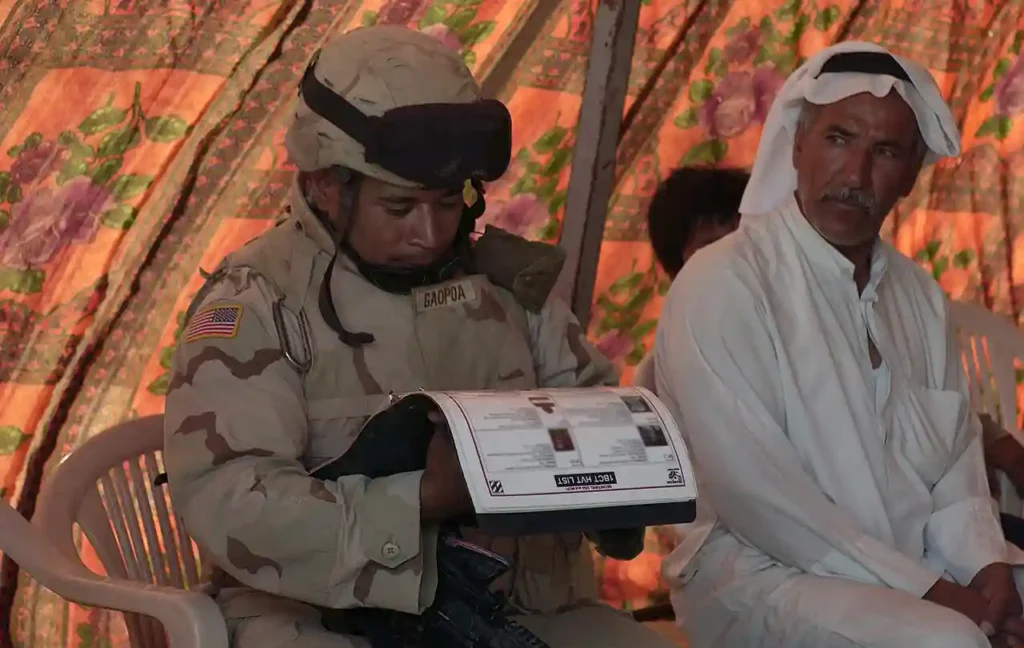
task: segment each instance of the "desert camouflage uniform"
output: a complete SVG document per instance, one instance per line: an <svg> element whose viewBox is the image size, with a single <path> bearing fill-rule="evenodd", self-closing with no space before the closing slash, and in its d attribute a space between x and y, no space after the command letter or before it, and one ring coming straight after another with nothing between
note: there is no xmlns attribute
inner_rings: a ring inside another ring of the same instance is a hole
<svg viewBox="0 0 1024 648"><path fill-rule="evenodd" d="M258 648L367 645L360 639L326 633L313 606L336 608L370 606L419 613L432 602L436 580L436 530L419 526L419 471L370 480L358 475L327 482L308 477L309 472L344 453L366 418L387 405L389 393L420 389L513 389L617 384L615 369L586 339L583 330L563 303L550 299L539 313L527 312L509 292L478 276L461 277L450 283L462 289L467 299L451 306L425 307L423 288L406 297L385 292L368 283L343 256L338 258L330 285L340 320L347 330L372 333L376 342L355 348L343 344L322 318L317 304L321 281L336 244L308 207L295 185L290 218L226 259L191 305L190 319L212 308L242 309L235 331L191 340L183 336L177 351L166 406L166 463L172 496L190 534L218 567L219 598L238 646ZM466 529L468 538L514 560L515 571L497 585L526 616L520 620L553 646L668 646L660 637L609 608L597 605L592 561L582 533L490 539ZM304 376L293 364L310 366Z"/></svg>

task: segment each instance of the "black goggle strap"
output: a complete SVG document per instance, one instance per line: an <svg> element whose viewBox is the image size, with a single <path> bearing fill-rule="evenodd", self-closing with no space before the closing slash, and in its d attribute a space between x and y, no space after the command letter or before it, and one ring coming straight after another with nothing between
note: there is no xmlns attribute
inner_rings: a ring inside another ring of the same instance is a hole
<svg viewBox="0 0 1024 648"><path fill-rule="evenodd" d="M299 85L299 93L306 105L315 113L366 147L377 118L368 116L318 80L314 72L319 56L317 51L306 70Z"/></svg>

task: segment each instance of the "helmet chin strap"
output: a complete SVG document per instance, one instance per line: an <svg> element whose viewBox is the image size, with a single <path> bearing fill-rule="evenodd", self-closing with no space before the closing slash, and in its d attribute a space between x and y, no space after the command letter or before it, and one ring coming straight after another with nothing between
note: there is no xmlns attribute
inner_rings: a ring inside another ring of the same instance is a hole
<svg viewBox="0 0 1024 648"><path fill-rule="evenodd" d="M456 240L444 257L429 265L404 268L398 268L380 264L372 264L361 258L347 240L343 240L338 247L352 260L358 271L364 278L379 289L395 294L408 294L416 288L444 282L454 277L460 268L460 262L463 256L460 249L465 250L465 244Z"/></svg>
<svg viewBox="0 0 1024 648"><path fill-rule="evenodd" d="M442 283L455 277L463 265L463 260L467 258L470 245L470 236L475 227L476 220L483 214L485 207L482 183L473 182L473 189L476 193L476 198L473 203L464 206L456 234L449 249L442 258L429 265L406 268L398 268L385 265L370 263L361 258L346 237L342 237L338 245L340 250L352 260L360 274L376 287L393 294L408 294L416 288Z"/></svg>

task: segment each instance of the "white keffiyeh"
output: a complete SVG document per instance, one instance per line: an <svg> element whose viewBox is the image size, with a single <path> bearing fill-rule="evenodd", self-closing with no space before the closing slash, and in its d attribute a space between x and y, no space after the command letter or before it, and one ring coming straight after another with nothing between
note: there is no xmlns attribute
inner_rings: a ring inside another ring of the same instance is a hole
<svg viewBox="0 0 1024 648"><path fill-rule="evenodd" d="M912 61L893 55L881 46L867 42L847 41L824 49L808 60L788 78L776 98L766 119L749 182L740 204L740 213L745 216L767 213L777 208L791 197L797 186L796 172L792 163L792 149L798 121L804 102L822 105L831 104L853 95L868 92L878 97L886 97L894 88L913 110L927 147L925 165L933 163L942 157L954 157L960 155L960 136L953 116L930 72ZM829 73L818 76L824 64L835 55L850 52L876 52L890 55L905 71L912 83L884 74L871 74L856 72Z"/></svg>

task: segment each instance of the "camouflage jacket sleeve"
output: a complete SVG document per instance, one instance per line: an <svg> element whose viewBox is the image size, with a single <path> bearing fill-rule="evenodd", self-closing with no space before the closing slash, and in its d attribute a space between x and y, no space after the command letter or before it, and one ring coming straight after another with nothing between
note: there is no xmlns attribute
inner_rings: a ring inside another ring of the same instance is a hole
<svg viewBox="0 0 1024 648"><path fill-rule="evenodd" d="M528 313L532 349L539 387L564 388L598 386L616 386L619 382L619 375L613 364L590 343L583 328L565 303L552 295L538 314Z"/></svg>
<svg viewBox="0 0 1024 648"><path fill-rule="evenodd" d="M613 364L587 339L584 329L565 303L556 297L551 297L538 315L530 314L531 344L540 387L564 388L596 386L618 386L619 376ZM642 551L645 531L643 527L635 529L619 529L586 533L588 538L595 543L602 554L619 559L632 559Z"/></svg>
<svg viewBox="0 0 1024 648"><path fill-rule="evenodd" d="M165 415L165 462L174 503L188 530L218 566L244 584L260 590L330 608L375 607L419 613L433 600L436 567L429 546L434 540L421 532L419 521L419 471L371 480L358 475L327 482L309 477L301 459L307 447L308 428L301 377L285 359L271 309L276 296L263 279L247 268L235 269L203 291L182 334L174 359Z"/></svg>

